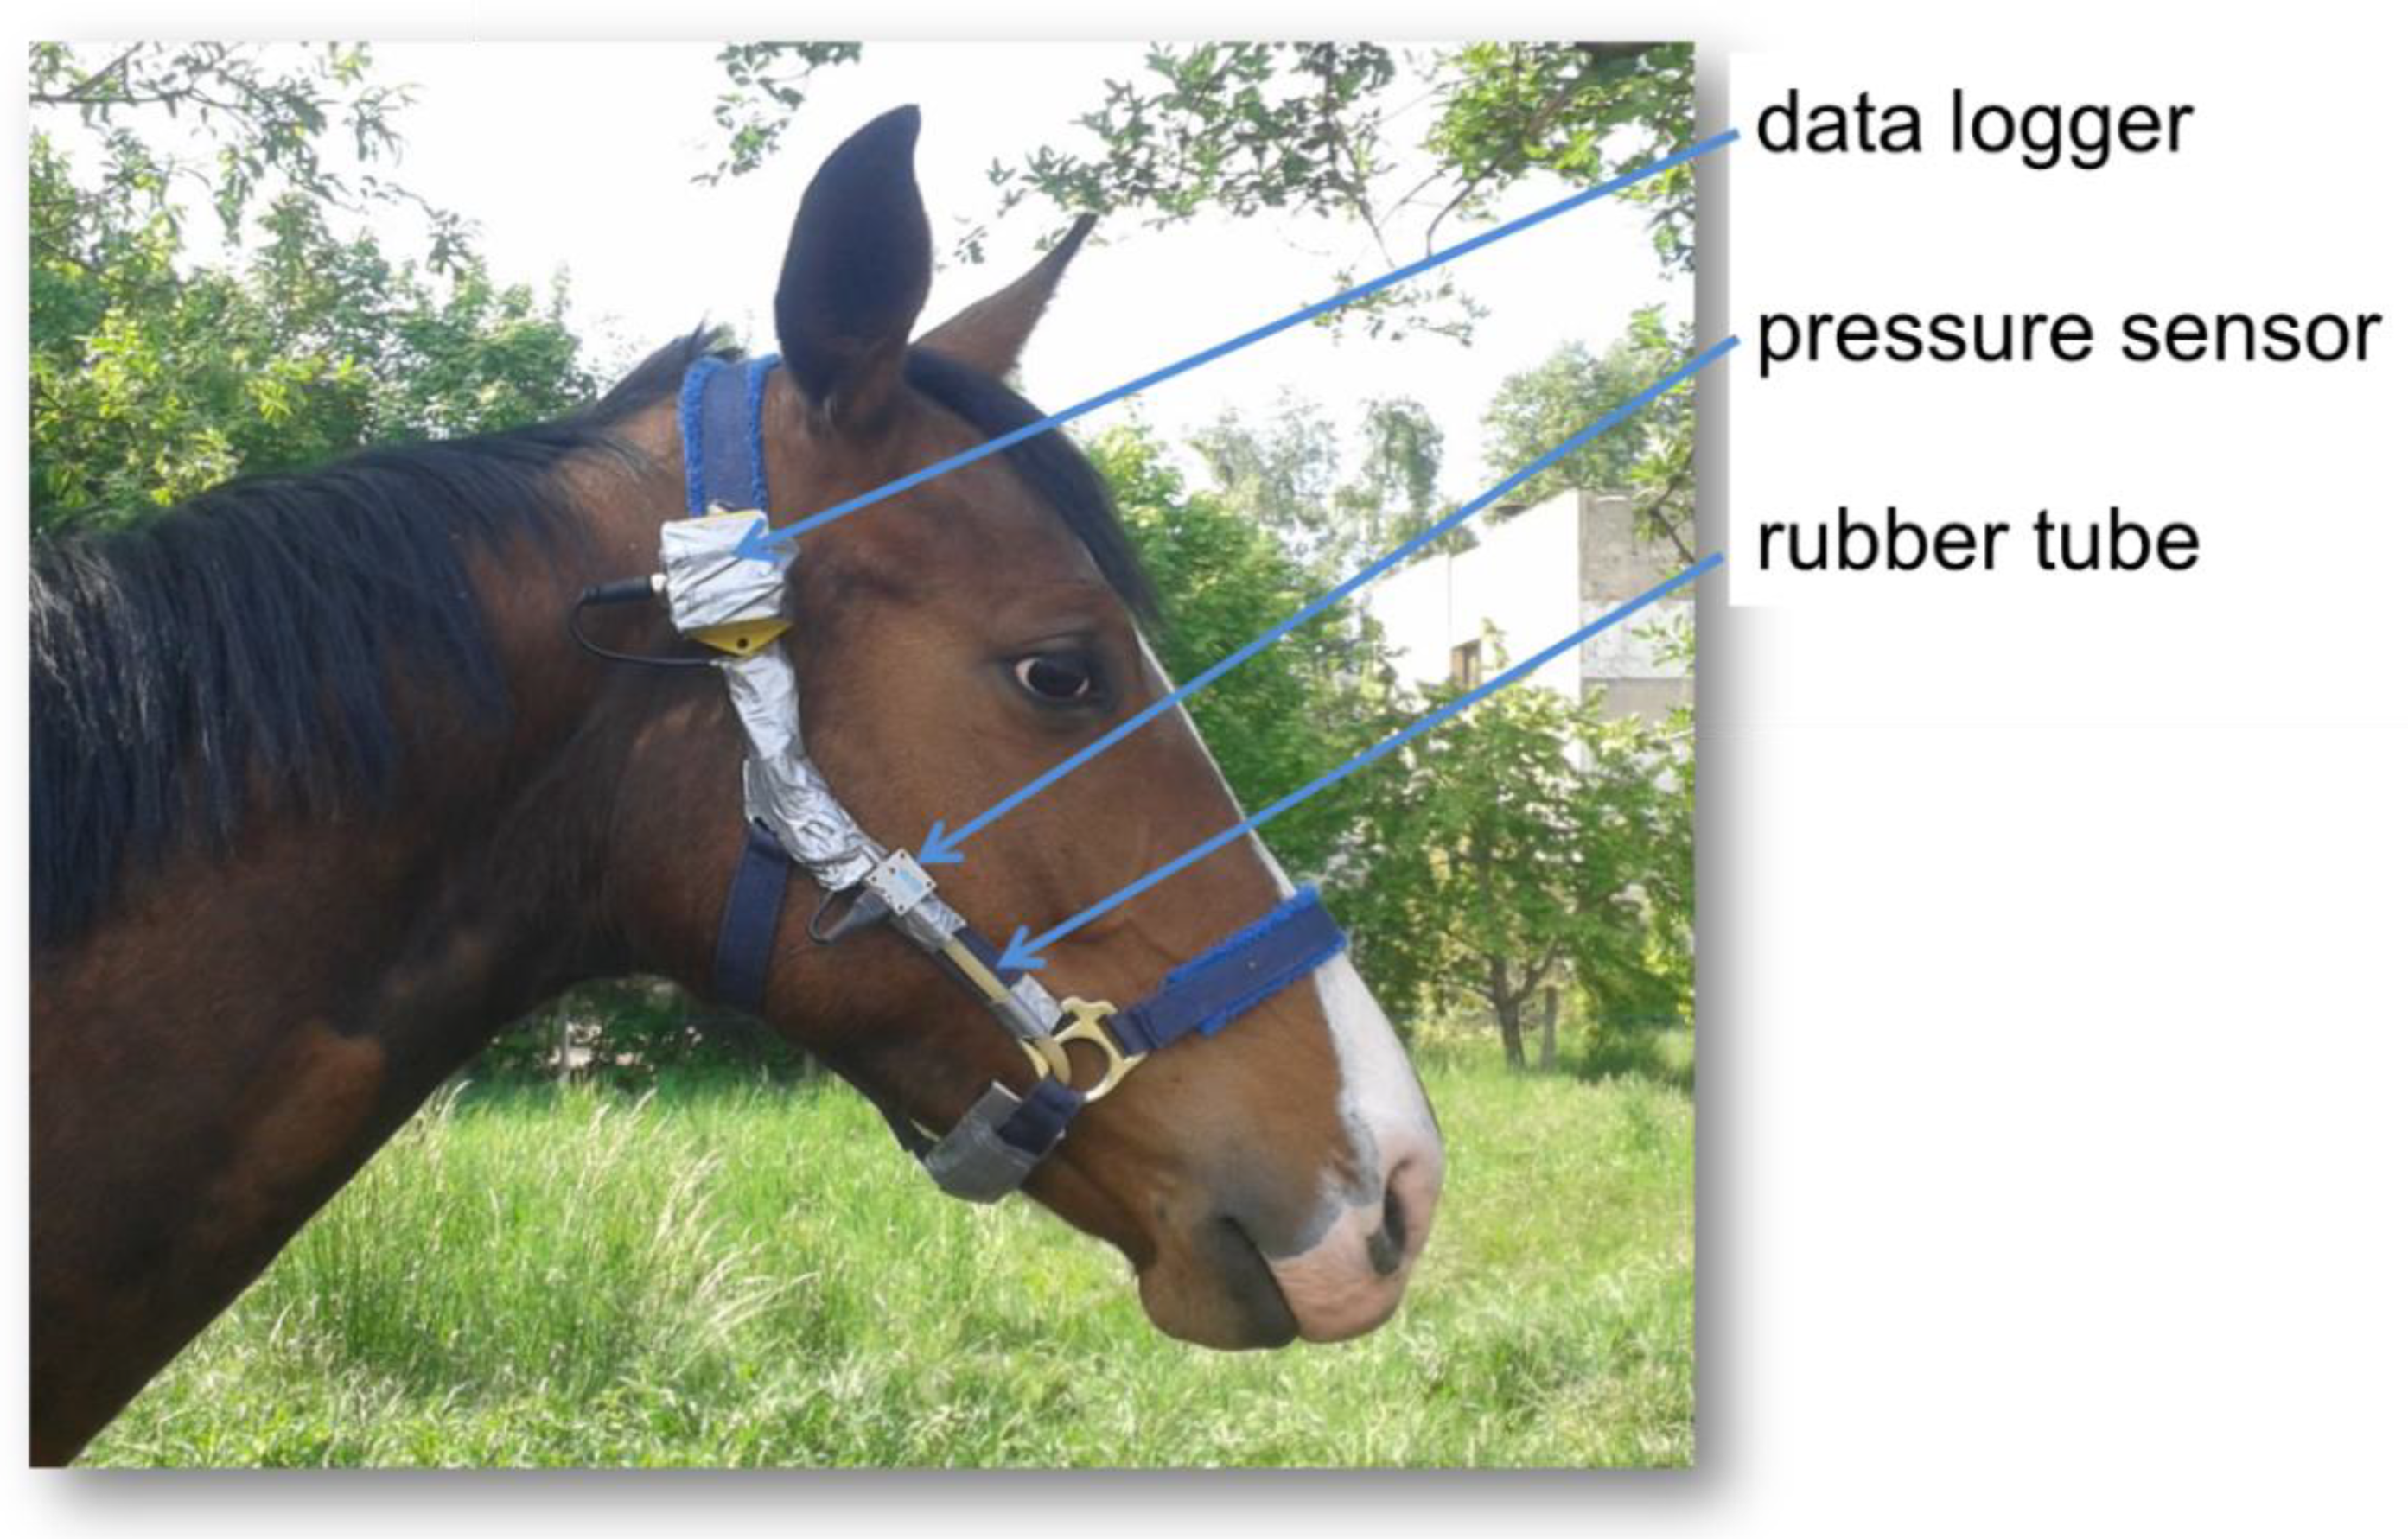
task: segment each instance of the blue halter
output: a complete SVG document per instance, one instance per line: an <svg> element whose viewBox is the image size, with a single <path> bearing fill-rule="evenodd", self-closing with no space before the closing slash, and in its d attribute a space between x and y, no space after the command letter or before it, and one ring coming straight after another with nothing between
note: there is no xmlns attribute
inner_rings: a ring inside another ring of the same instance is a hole
<svg viewBox="0 0 2408 1539"><path fill-rule="evenodd" d="M1171 971L1150 996L1127 1009L1069 999L1048 1036L1019 1036L1038 1076L1025 1093L993 1086L947 1136L934 1139L904 1117L883 1107L899 1139L950 1191L982 1201L1001 1196L1058 1146L1080 1110L1111 1090L1133 1064L1189 1035L1210 1036L1321 966L1344 948L1347 940L1312 889L1306 887L1259 919ZM715 509L768 509L769 500L761 422L762 395L776 358L736 363L706 358L688 370L679 399L688 513L696 517ZM723 1002L756 1014L762 1011L781 909L796 863L774 831L751 819L724 905L713 963L713 993ZM1004 969L995 947L964 923L939 948L915 935L944 970L991 1006L1020 985L1025 974ZM1104 1077L1082 1090L1071 1083L1066 1045L1082 1040L1098 1048L1108 1063ZM899 918L873 876L842 927L828 941L859 927L855 920ZM935 885L913 866L913 878Z"/></svg>

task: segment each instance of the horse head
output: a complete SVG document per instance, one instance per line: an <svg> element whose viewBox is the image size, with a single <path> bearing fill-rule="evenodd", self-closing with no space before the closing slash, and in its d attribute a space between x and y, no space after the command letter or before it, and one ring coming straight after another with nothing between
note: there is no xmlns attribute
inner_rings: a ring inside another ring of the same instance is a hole
<svg viewBox="0 0 2408 1539"><path fill-rule="evenodd" d="M910 850L931 825L992 805L1171 691L1145 640L1148 590L1096 474L1057 431L920 483L797 538L784 580L782 637L809 754L844 810L885 845ZM1025 1185L1036 1201L1126 1254L1152 1319L1169 1334L1223 1347L1353 1336L1389 1317L1426 1237L1441 1179L1442 1151L1426 1100L1383 1011L1342 952L1292 980L1213 1034L1174 1041L1089 1106ZM1084 222L1022 278L913 339L932 278L931 236L911 166L919 118L910 107L875 120L832 153L804 195L777 284L779 363L761 384L757 409L772 519L789 524L1038 419L1004 384L1085 233ZM1025 1090L1033 1061L985 1007L889 927L816 940L809 892L786 903L769 946L761 1015L898 1118L931 1131L952 1127L992 1084ZM1243 813L1183 711L1168 710L996 823L942 873L944 901L987 935L1056 922L1239 821ZM738 791L743 737L724 692L706 683L626 676L609 687L635 714L610 830L610 900L636 962L707 990L728 881L745 839ZM1050 948L1043 980L1065 993L1127 1003L1295 891L1274 858L1252 836L1229 844ZM657 460L677 463L676 428L663 406L628 430Z"/></svg>

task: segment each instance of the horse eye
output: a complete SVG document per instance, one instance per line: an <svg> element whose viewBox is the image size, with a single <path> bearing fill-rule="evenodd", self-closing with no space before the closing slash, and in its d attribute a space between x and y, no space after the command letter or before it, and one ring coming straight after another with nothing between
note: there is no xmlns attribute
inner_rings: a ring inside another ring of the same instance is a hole
<svg viewBox="0 0 2408 1539"><path fill-rule="evenodd" d="M1024 688L1042 700L1060 704L1082 700L1096 691L1096 672L1092 660L1077 652L1047 652L1025 657L1013 664L1013 674Z"/></svg>

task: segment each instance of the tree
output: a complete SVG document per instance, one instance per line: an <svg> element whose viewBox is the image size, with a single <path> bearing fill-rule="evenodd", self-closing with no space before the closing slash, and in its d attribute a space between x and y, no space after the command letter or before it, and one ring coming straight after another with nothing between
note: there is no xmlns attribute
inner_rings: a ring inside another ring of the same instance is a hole
<svg viewBox="0 0 2408 1539"><path fill-rule="evenodd" d="M1443 435L1424 406L1408 397L1390 397L1368 402L1357 433L1358 453L1348 475L1336 431L1320 406L1283 390L1272 410L1255 423L1228 409L1188 441L1202 460L1224 506L1279 535L1290 551L1326 586L1367 564L1432 522L1438 514L1437 480L1442 465Z"/></svg>
<svg viewBox="0 0 2408 1539"><path fill-rule="evenodd" d="M1225 409L1211 425L1193 434L1187 444L1203 461L1220 505L1285 541L1291 552L1309 562L1327 552L1333 537L1331 498L1339 472L1336 431L1321 406L1283 388L1272 408L1258 423L1250 422L1234 409Z"/></svg>
<svg viewBox="0 0 2408 1539"><path fill-rule="evenodd" d="M1543 173L1574 187L1590 185L1640 167L1695 140L1693 46L1684 43L1603 44L1473 43L1448 58L1452 77L1427 143L1455 176L1448 212L1485 212L1497 192L1533 174ZM1695 164L1688 163L1630 191L1628 196L1649 207L1658 253L1669 266L1684 272L1694 270Z"/></svg>
<svg viewBox="0 0 2408 1539"><path fill-rule="evenodd" d="M1610 899L1618 918L1615 944L1574 947L1569 956L1593 1021L1592 1043L1694 1021L1694 734L1691 707L1682 705L1655 726L1628 718L1605 720L1588 737L1584 793L1591 801L1590 815L1583 819L1584 865L1620 883Z"/></svg>
<svg viewBox="0 0 2408 1539"><path fill-rule="evenodd" d="M1634 497L1634 526L1662 542L1683 566L1695 563L1696 492L1694 448L1695 421L1695 379L1667 393L1646 415L1641 450L1628 469L1627 485ZM1685 325L1656 360L1668 374L1694 348L1694 329Z"/></svg>
<svg viewBox="0 0 2408 1539"><path fill-rule="evenodd" d="M400 143L392 115L406 96L371 79L366 50L135 45L92 69L63 45L35 48L31 103L36 118L92 141L82 167L45 127L33 134L29 164L31 505L36 531L138 520L235 475L301 468L366 444L493 430L564 413L592 392L558 282L548 298L492 280L457 221L433 214L425 264L394 261L368 235L337 235L328 219L356 209L358 197L425 205L387 181L334 170L317 141L342 123L364 164L393 154ZM197 189L227 223L228 258L212 266L188 261L179 189ZM144 136L166 119L198 118L218 147L210 169Z"/></svg>
<svg viewBox="0 0 2408 1539"><path fill-rule="evenodd" d="M1583 188L1648 163L1694 139L1693 49L1683 43L1489 43L1427 50L1360 43L1153 45L1139 78L1106 80L1101 101L1077 119L1083 141L1044 145L989 169L1003 212L1036 198L1064 215L1137 211L1156 227L1183 221L1209 208L1244 219L1277 210L1340 225L1368 242L1382 270L1398 266L1458 236L1469 221L1488 218L1501 195L1535 178ZM715 176L756 167L763 133L773 135L800 102L801 78L812 69L859 56L824 51L841 45L756 44L724 54L733 90L717 109L729 147ZM1481 313L1445 276L1394 288L1326 319L1324 324L1427 329L1467 339ZM1656 246L1667 266L1685 272L1693 266L1695 184L1686 164L1625 193L1650 208ZM967 232L955 255L981 260L985 228ZM1349 264L1333 276L1341 289L1370 276ZM1420 125L1418 138L1399 144L1399 124Z"/></svg>
<svg viewBox="0 0 2408 1539"><path fill-rule="evenodd" d="M429 265L441 272L462 249L460 221L374 170L398 157L402 141L394 120L410 100L408 90L374 79L371 52L364 44L267 46L254 44L152 42L96 53L59 42L30 45L28 101L36 122L75 120L99 142L103 171L86 192L136 223L144 212L166 219L174 235L182 219L178 189L194 191L217 212L228 242L239 245L246 214L257 199L293 192L323 206L348 207L395 201L418 207L429 221ZM190 124L206 154L164 150L136 125L162 121ZM357 167L348 175L326 156L325 139L338 128ZM42 255L41 204L36 203L35 249Z"/></svg>
<svg viewBox="0 0 2408 1539"><path fill-rule="evenodd" d="M1160 593L1164 615L1157 640L1163 664L1176 679L1189 678L1296 612L1322 590L1322 583L1273 534L1212 494L1190 492L1159 442L1140 429L1114 428L1085 448L1111 488L1123 520ZM1357 668L1357 637L1344 607L1329 609L1194 698L1191 714L1242 806L1252 811L1284 794L1373 741L1381 723ZM1335 791L1302 805L1264 830L1265 840L1289 868L1306 876L1325 870L1355 814L1353 801Z"/></svg>
<svg viewBox="0 0 2408 1539"><path fill-rule="evenodd" d="M1549 691L1526 685L1501 692L1436 729L1365 777L1376 784L1358 798L1360 862L1349 872L1338 905L1355 932L1357 956L1377 986L1393 998L1433 1005L1469 1000L1496 1021L1509 1064L1526 1066L1525 1026L1541 993L1569 976L1580 984L1600 1020L1685 1013L1688 991L1689 781L1681 737L1631 720L1607 723ZM1454 691L1426 690L1423 709L1440 705Z"/></svg>
<svg viewBox="0 0 2408 1539"><path fill-rule="evenodd" d="M1567 342L1539 366L1507 377L1483 418L1488 434L1484 455L1491 473L1506 477L1544 455L1601 417L1627 404L1686 360L1691 345L1691 327L1667 328L1660 306L1635 311L1623 336L1600 355L1579 342ZM1570 489L1625 490L1651 481L1642 526L1681 551L1686 565L1688 503L1664 492L1660 484L1676 475L1685 487L1690 402L1685 386L1627 420L1526 481L1519 496L1532 503Z"/></svg>
<svg viewBox="0 0 2408 1539"><path fill-rule="evenodd" d="M1339 563L1346 570L1356 569L1429 526L1439 515L1437 480L1443 463L1444 435L1424 406L1399 395L1368 402L1357 435L1362 452L1355 477L1331 492L1332 523L1344 545Z"/></svg>
<svg viewBox="0 0 2408 1539"><path fill-rule="evenodd" d="M862 50L857 42L738 43L724 47L717 57L728 84L713 105L713 120L726 138L720 163L693 178L708 186L757 169L774 154L794 114L804 106L810 77L820 68L858 62Z"/></svg>

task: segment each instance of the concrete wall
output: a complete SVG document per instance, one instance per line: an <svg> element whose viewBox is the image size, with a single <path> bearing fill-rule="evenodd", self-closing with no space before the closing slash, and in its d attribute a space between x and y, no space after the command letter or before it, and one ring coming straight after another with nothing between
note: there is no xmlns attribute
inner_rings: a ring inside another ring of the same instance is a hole
<svg viewBox="0 0 2408 1539"><path fill-rule="evenodd" d="M1440 553L1385 574L1362 596L1369 612L1383 629L1383 640L1399 679L1408 684L1444 680L1449 675L1449 648L1455 634L1452 610L1449 557Z"/></svg>
<svg viewBox="0 0 2408 1539"><path fill-rule="evenodd" d="M1449 678L1454 648L1481 639L1484 623L1498 632L1509 663L1522 661L1661 580L1671 553L1659 543L1639 538L1628 496L1567 492L1497 522L1495 511L1476 525L1480 543L1465 554L1434 556L1392 573L1370 589L1368 606L1381 624L1398 677L1409 682L1439 682ZM1646 631L1693 621L1693 608L1687 600L1670 600L1644 617L1609 630L1540 670L1528 683L1554 689L1568 699L1591 699L1603 684L1608 710L1654 718L1694 696L1686 670L1658 660L1658 644ZM1483 677L1493 677L1497 663L1484 656Z"/></svg>
<svg viewBox="0 0 2408 1539"><path fill-rule="evenodd" d="M1581 583L1584 599L1624 600L1655 586L1678 562L1678 551L1661 540L1642 538L1638 528L1633 499L1627 494L1582 492ZM1694 536L1684 529L1683 538L1694 546Z"/></svg>
<svg viewBox="0 0 2408 1539"><path fill-rule="evenodd" d="M1567 492L1498 523L1480 525L1480 542L1470 552L1448 559L1452 579L1451 647L1480 637L1484 621L1498 630L1508 665L1531 658L1582 624L1576 572L1581 534L1579 496ZM1552 688L1569 699L1580 698L1582 675L1578 656L1569 652L1531 676L1525 686ZM1484 678L1498 671L1493 655L1484 660Z"/></svg>
<svg viewBox="0 0 2408 1539"><path fill-rule="evenodd" d="M1662 632L1694 626L1694 602L1675 596L1592 638L1583 647L1583 674L1592 691L1603 685L1605 711L1659 720L1674 705L1694 703L1694 682L1684 663L1665 659ZM1679 552L1661 539L1642 537L1632 499L1624 493L1580 493L1582 623L1592 620L1659 583Z"/></svg>
<svg viewBox="0 0 2408 1539"><path fill-rule="evenodd" d="M1408 682L1441 682L1449 677L1454 648L1481 640L1486 625L1498 630L1508 665L1531 656L1580 625L1580 596L1575 576L1580 534L1578 499L1568 493L1498 523L1479 522L1479 544L1465 555L1435 555L1390 574L1370 589L1368 607L1382 625L1399 677ZM1580 663L1568 653L1529 679L1577 698L1580 687ZM1494 653L1484 651L1483 677L1498 671Z"/></svg>

